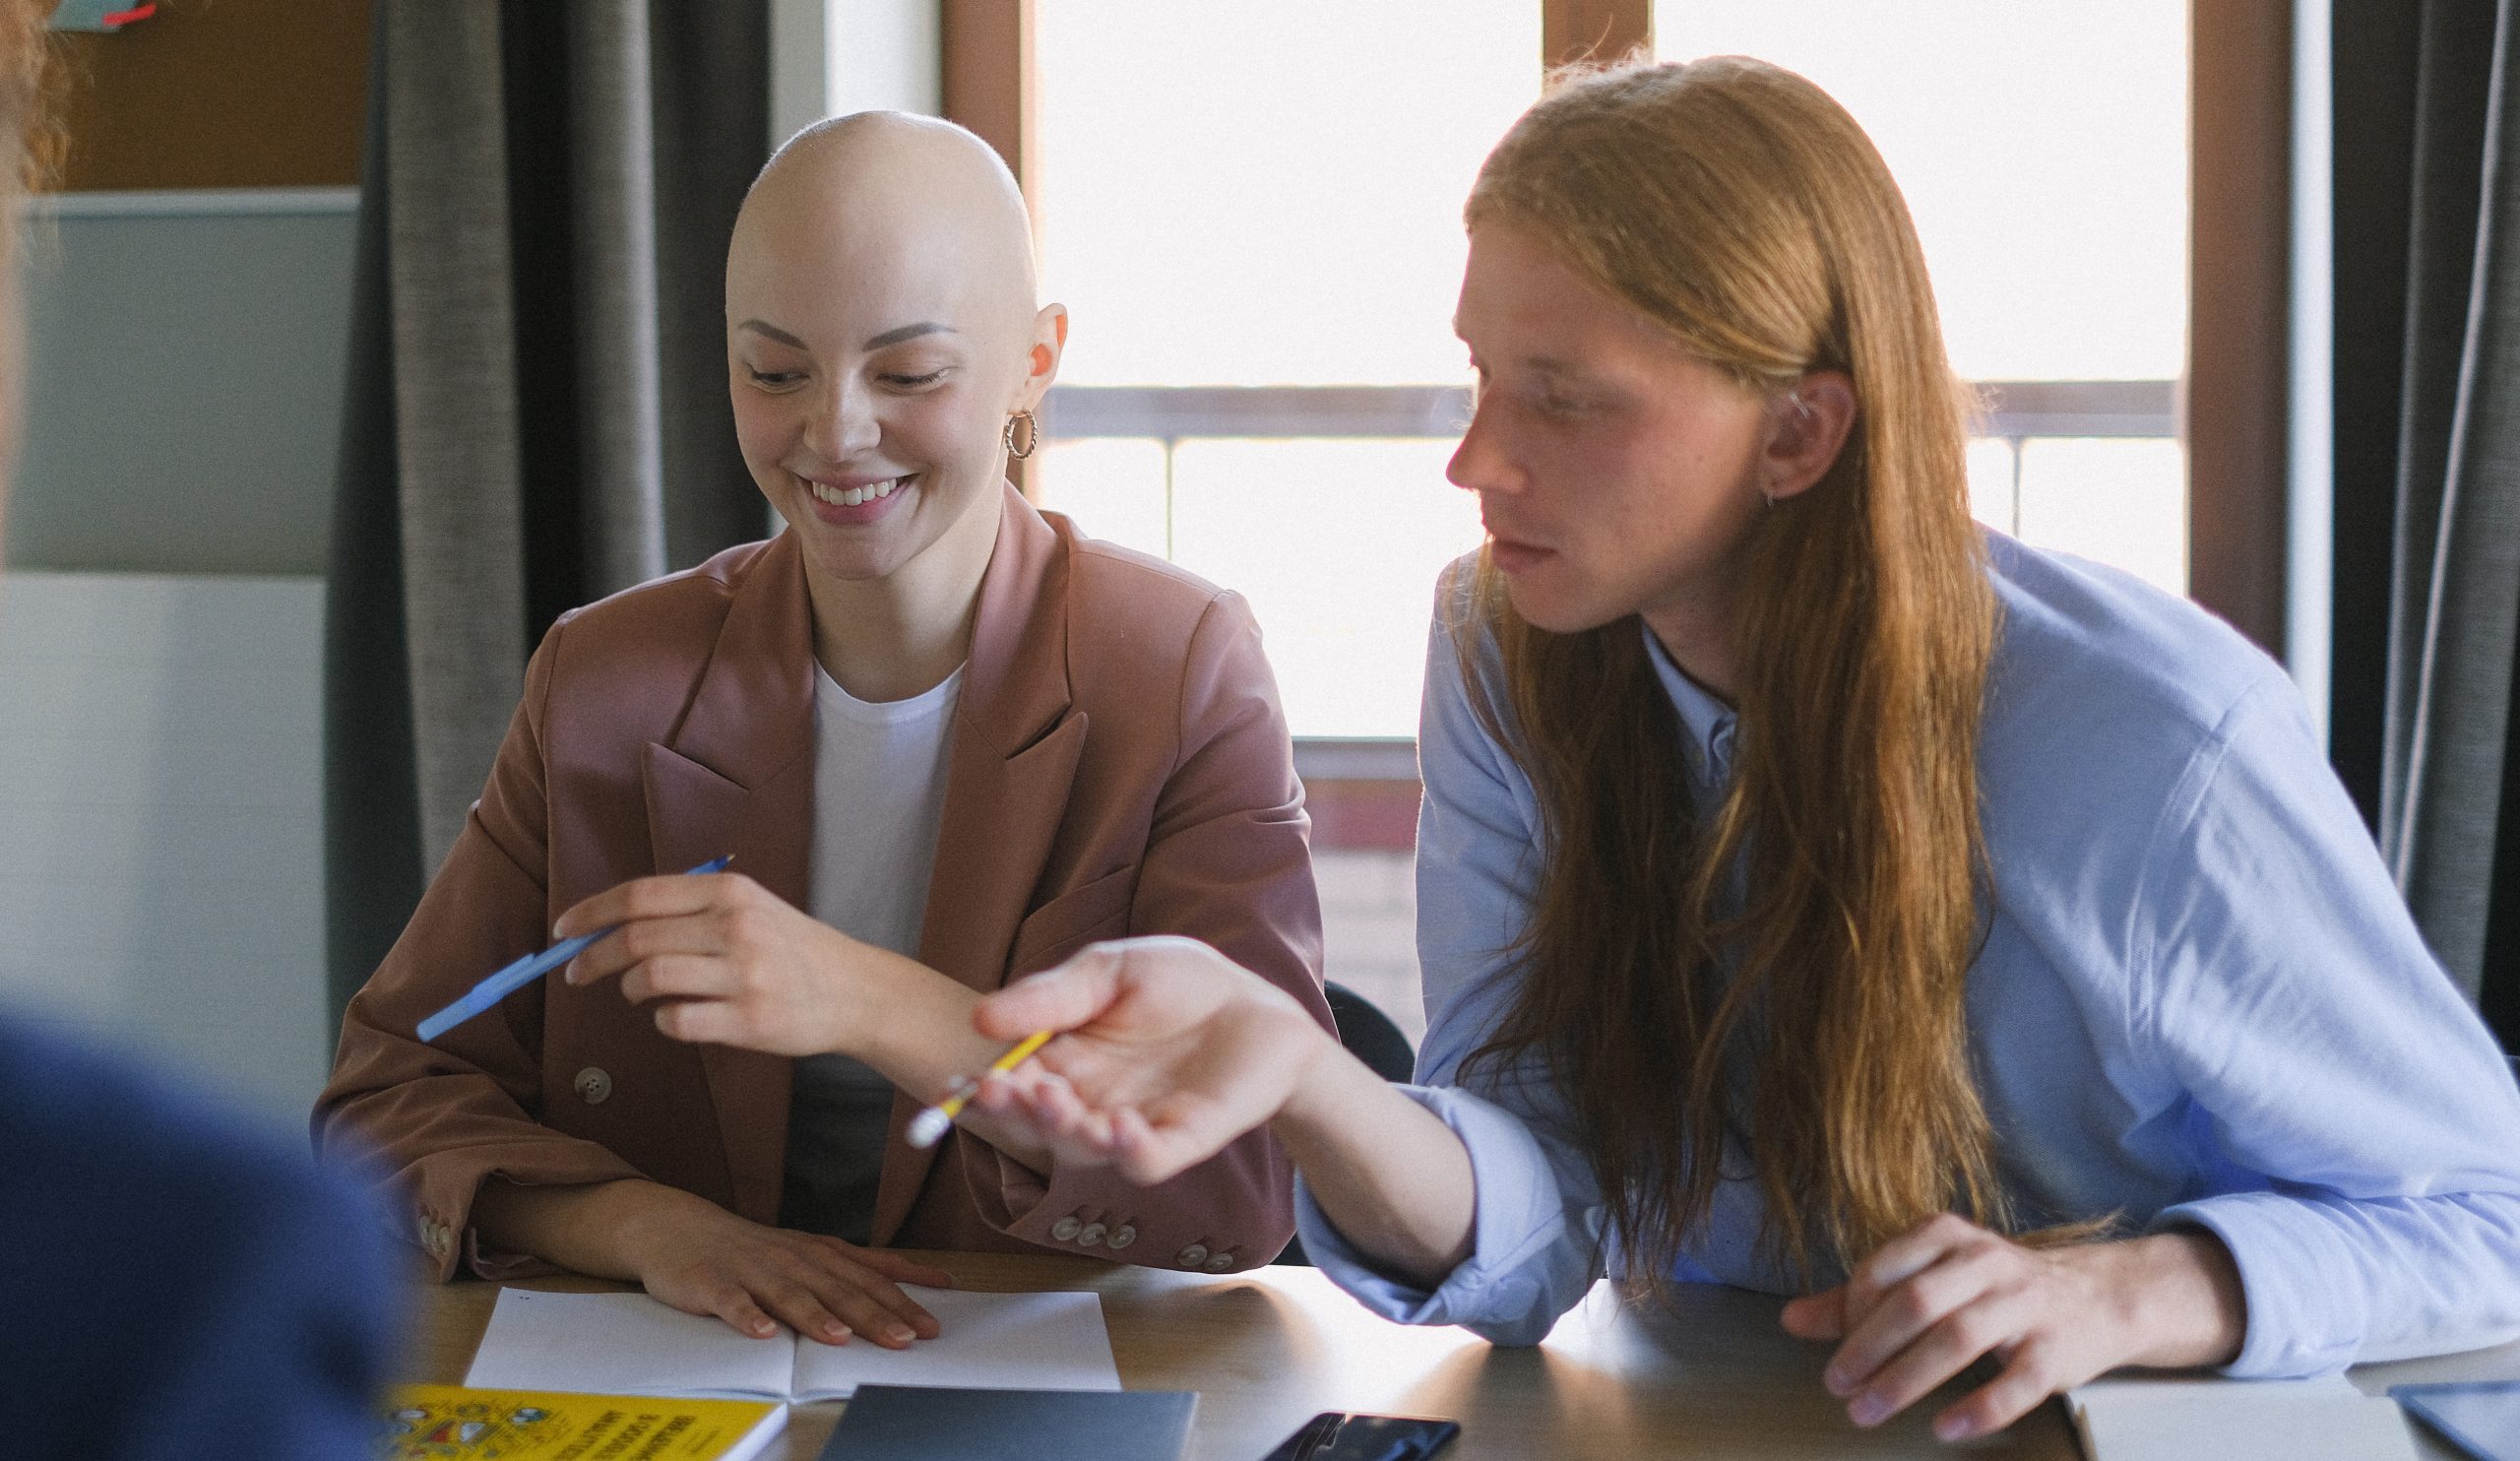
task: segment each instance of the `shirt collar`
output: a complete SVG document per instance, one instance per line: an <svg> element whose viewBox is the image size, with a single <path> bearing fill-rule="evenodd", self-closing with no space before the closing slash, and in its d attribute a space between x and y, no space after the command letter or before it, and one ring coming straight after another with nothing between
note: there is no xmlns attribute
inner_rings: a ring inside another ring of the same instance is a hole
<svg viewBox="0 0 2520 1461"><path fill-rule="evenodd" d="M1681 670L1650 629L1640 621L1640 630L1656 672L1683 727L1685 748L1693 770L1708 786L1722 786L1730 781L1737 714Z"/></svg>

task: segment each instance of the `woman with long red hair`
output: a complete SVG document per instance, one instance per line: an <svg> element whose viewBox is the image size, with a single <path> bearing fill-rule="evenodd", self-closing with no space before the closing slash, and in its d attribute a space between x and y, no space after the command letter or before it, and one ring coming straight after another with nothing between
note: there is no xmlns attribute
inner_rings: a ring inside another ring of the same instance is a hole
<svg viewBox="0 0 2520 1461"><path fill-rule="evenodd" d="M1950 1440L2002 1428L2048 1395L2121 1364L2277 1375L2497 1341L2520 1330L2520 1095L2499 1049L2425 948L2281 668L2183 600L1977 529L1966 506L1964 394L1949 369L1919 243L1895 184L1857 123L1809 82L1759 62L1727 58L1592 74L1554 90L1488 158L1466 209L1472 245L1456 322L1478 374L1477 409L1449 475L1480 496L1489 542L1440 589L1420 738L1419 946L1430 1025L1416 1086L1386 1087L1265 984L1183 939L1108 944L981 1005L985 1033L1068 1032L980 1102L1035 1124L1068 1161L1105 1160L1147 1182L1264 1123L1296 1159L1304 1244L1331 1276L1384 1315L1534 1343L1605 1271L1643 1291L1702 1280L1790 1294L1788 1328L1836 1346L1824 1376L1858 1425L1877 1424L1987 1356L1996 1373L1935 1418Z"/></svg>

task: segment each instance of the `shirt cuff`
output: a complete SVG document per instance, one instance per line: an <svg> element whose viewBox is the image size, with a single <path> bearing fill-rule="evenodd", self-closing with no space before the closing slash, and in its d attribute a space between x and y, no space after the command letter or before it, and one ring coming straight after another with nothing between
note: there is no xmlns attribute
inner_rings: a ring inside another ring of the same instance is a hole
<svg viewBox="0 0 2520 1461"><path fill-rule="evenodd" d="M532 1255L490 1247L481 1241L476 1229L468 1227L464 1232L463 1252L465 1264L475 1277L492 1282L503 1282L519 1279L565 1273L570 1270Z"/></svg>
<svg viewBox="0 0 2520 1461"><path fill-rule="evenodd" d="M1571 1239L1557 1178L1540 1143L1520 1119L1484 1100L1454 1087L1394 1087L1444 1120L1470 1153L1476 1198L1472 1252L1430 1292L1383 1274L1335 1229L1298 1174L1295 1191L1296 1224L1305 1251L1323 1274L1384 1319L1411 1324L1462 1324L1502 1345L1536 1345L1592 1282L1589 1248L1568 1296L1550 1292L1565 1262L1548 1262L1548 1250Z"/></svg>
<svg viewBox="0 0 2520 1461"><path fill-rule="evenodd" d="M2215 1236L2233 1255L2244 1294L2244 1336L2241 1351L2221 1372L2238 1378L2300 1378L2333 1372L2355 1362L2361 1334L2338 1332L2348 1326L2317 1297L2337 1291L2345 1267L2354 1266L2354 1255L2337 1251L2313 1227L2305 1231L2300 1199L2261 1190L2221 1195L2167 1208L2147 1225L2148 1234L2185 1227L2201 1229Z"/></svg>

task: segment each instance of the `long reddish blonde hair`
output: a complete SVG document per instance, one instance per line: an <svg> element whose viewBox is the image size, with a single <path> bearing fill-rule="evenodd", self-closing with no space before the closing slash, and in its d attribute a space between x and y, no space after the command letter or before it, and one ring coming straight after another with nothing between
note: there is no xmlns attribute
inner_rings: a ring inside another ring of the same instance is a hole
<svg viewBox="0 0 2520 1461"><path fill-rule="evenodd" d="M1681 731L1632 619L1563 635L1523 622L1482 555L1473 610L1502 651L1502 690L1489 694L1475 664L1480 632L1461 635L1476 710L1535 783L1546 854L1534 907L1515 952L1523 974L1512 1009L1469 1068L1538 1056L1551 1069L1602 1185L1630 1275L1658 1284L1713 1200L1728 1136L1744 1148L1768 1212L1763 1251L1803 1277L1857 1258L1937 1211L2004 1221L1990 1130L1973 1074L1963 999L1986 894L1975 753L1996 612L1965 492L1965 391L1950 371L1919 241L1897 186L1860 127L1815 85L1766 63L1732 57L1600 71L1563 81L1519 120L1483 164L1466 210L1471 227L1499 220L1545 240L1576 274L1751 390L1777 392L1816 368L1847 372L1859 407L1846 449L1818 484L1762 515L1748 541L1733 644L1740 668L1732 786L1702 824L1679 757Z"/></svg>

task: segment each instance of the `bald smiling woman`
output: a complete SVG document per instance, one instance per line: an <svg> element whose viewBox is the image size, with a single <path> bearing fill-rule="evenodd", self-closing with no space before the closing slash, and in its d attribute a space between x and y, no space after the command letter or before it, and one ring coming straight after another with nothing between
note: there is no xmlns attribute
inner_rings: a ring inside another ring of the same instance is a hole
<svg viewBox="0 0 2520 1461"><path fill-rule="evenodd" d="M662 1301L747 1330L906 1345L937 1328L897 1283L950 1281L883 1247L1059 1251L1215 1272L1269 1262L1292 1233L1290 1166L1272 1136L1257 1132L1166 1182L1140 1187L1103 1167L1067 1168L1013 1128L976 1114L931 1153L902 1139L915 1107L999 1052L970 1019L980 995L1101 938L1168 931L1212 943L1290 993L1327 1029L1305 815L1274 684L1242 601L1161 562L1087 540L1005 485L1007 452L1029 451L1067 330L1062 307L1037 305L1029 225L1015 182L985 144L945 122L867 112L803 131L767 165L738 217L726 270L729 386L744 459L787 531L563 616L544 639L486 788L405 934L349 1008L334 1075L314 1113L319 1143L377 1155L396 1181L408 1230L439 1267L507 1277L545 1264L639 1282ZM413 1027L488 971L562 934L619 924L566 973L423 1046ZM659 876L730 853L732 872Z"/></svg>

